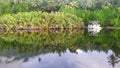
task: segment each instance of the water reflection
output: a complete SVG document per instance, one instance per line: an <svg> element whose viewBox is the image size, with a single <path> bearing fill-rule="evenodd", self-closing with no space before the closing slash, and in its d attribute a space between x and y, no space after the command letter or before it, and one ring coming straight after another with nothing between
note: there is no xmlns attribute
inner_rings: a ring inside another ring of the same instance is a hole
<svg viewBox="0 0 120 68"><path fill-rule="evenodd" d="M76 50L77 54L76 53L72 53L67 49L65 53L61 53L63 54L60 56L56 53L52 53L42 54L29 58L29 60L25 62L24 63L24 59L21 59L17 61L10 63L2 63L0 64L1 68L3 67L4 68L112 68L112 66L109 65L108 60L111 60L106 58L109 57L110 57L111 53L112 54L114 53L110 50L109 49L108 53L106 53L102 51L100 52L96 51L90 52L92 51L85 52L79 49ZM117 68L119 68L120 64L120 63L118 63L113 67Z"/></svg>
<svg viewBox="0 0 120 68"><path fill-rule="evenodd" d="M92 28L88 28L89 35L92 36L98 36L98 33L102 30L100 29Z"/></svg>
<svg viewBox="0 0 120 68"><path fill-rule="evenodd" d="M116 64L118 64L120 61L120 54L119 56L115 56L115 54L111 54L108 58L109 60L108 61L113 67L114 68Z"/></svg>
<svg viewBox="0 0 120 68"><path fill-rule="evenodd" d="M76 30L74 31L51 31L37 31L29 32L25 31L13 32L10 31L6 32L0 32L0 68L110 68L114 67L115 68L119 68L120 66L120 41L120 31L118 30L112 30L114 31L106 30L102 30L98 37L91 37L86 30Z"/></svg>

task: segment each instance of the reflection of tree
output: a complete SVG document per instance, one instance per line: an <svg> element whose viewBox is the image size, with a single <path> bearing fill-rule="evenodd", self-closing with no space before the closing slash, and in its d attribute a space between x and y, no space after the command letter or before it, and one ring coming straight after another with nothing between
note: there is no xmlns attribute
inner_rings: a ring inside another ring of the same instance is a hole
<svg viewBox="0 0 120 68"><path fill-rule="evenodd" d="M63 31L57 32L53 31L49 31L33 32L27 32L23 31L17 32L0 32L0 54L5 51L7 52L11 51L11 50L16 52L16 53L20 55L20 57L14 60L19 60L19 58L26 58L24 61L27 61L28 59L25 57L34 56L39 54L52 53L58 53L60 55L65 52L66 52L67 48L71 52L75 53L77 49L80 49L86 52L89 51L95 51L93 50L99 51L103 51L107 53L109 51L107 50L112 50L115 54L116 56L120 55L120 48L119 46L120 42L120 37L119 35L120 31L114 31L116 32L104 30L97 36L99 37L93 37L89 36L88 32L83 30L76 30L70 31L66 30L68 31ZM6 53L5 56L10 56L8 55L17 56L14 54Z"/></svg>
<svg viewBox="0 0 120 68"><path fill-rule="evenodd" d="M38 59L39 63L41 60L40 56Z"/></svg>
<svg viewBox="0 0 120 68"><path fill-rule="evenodd" d="M116 63L117 65L120 61L120 57L114 56L116 55L111 54L108 58L108 61L112 66L114 68Z"/></svg>

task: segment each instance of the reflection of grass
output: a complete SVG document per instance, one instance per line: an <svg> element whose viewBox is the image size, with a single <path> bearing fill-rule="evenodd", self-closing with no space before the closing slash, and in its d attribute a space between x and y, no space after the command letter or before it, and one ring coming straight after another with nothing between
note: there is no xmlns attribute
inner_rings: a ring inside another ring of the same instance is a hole
<svg viewBox="0 0 120 68"><path fill-rule="evenodd" d="M77 48L78 49L79 48L85 51L91 50L92 51L94 50L101 51L101 50L106 52L111 49L112 50L118 55L120 54L119 51L120 48L118 40L119 41L120 41L119 37L116 37L118 33L116 30L116 32L108 31L102 31L102 32L97 38L95 37L90 37L86 34L86 30L83 35L83 30L75 30L77 31L73 30L75 31L59 31L61 32L53 31L47 31L25 32L27 31L14 32L10 31L12 32L7 31L9 32L0 32L0 49L1 51L8 50L8 51L12 49L13 49L19 53L23 54L26 53L32 53L30 52L34 53L43 52L41 53L50 52L56 52L60 53L66 51L66 49L70 49L71 52L75 52ZM107 34L106 33L106 32L110 34L109 35ZM114 36L112 35L117 34Z"/></svg>
<svg viewBox="0 0 120 68"><path fill-rule="evenodd" d="M55 33L57 32L41 31L43 32L35 32L37 33L29 32L17 32L13 33L11 32L7 32L1 33L0 42L1 40L0 44L1 50L4 49L12 49L10 48L17 49L15 50L22 52L20 51L25 52L28 50L32 50L34 53L34 48L35 50L35 51L40 49L41 51L41 49L46 50L46 49L49 50L55 51L56 49L62 51L61 49L65 49L66 50L68 46L72 46L73 45L75 40L77 40L77 35L81 36L82 35L82 31L78 31L77 33L74 31L70 32L72 31L66 31L68 32L64 31L60 32Z"/></svg>
<svg viewBox="0 0 120 68"><path fill-rule="evenodd" d="M77 16L67 13L54 12L50 13L38 11L39 12L35 11L33 12L20 12L16 14L7 14L0 17L0 25L2 25L2 26L7 28L5 29L17 29L15 28L20 29L41 29L56 28L72 28L84 26L83 25L82 19L77 17Z"/></svg>

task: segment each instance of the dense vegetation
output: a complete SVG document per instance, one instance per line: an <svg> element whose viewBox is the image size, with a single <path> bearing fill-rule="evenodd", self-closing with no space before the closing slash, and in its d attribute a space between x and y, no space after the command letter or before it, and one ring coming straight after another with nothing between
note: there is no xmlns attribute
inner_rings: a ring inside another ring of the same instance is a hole
<svg viewBox="0 0 120 68"><path fill-rule="evenodd" d="M83 26L82 19L77 17L78 16L76 16L72 14L67 13L53 12L50 13L37 11L35 13L35 11L33 12L20 12L16 14L7 14L0 17L0 22L1 26L6 28L7 29L49 29L58 28L62 29L67 28L72 29L78 27L76 28ZM30 27L32 28L27 28Z"/></svg>
<svg viewBox="0 0 120 68"><path fill-rule="evenodd" d="M97 10L80 10L82 9L78 10L73 10L68 8L64 8L64 7L60 9L61 12L70 13L77 15L79 17L83 18L84 21L86 25L87 25L90 20L98 20L101 25L106 26L113 26L117 27L120 26L120 22L119 24L120 20L120 8L115 9L111 7L107 6L103 6L101 9Z"/></svg>
<svg viewBox="0 0 120 68"><path fill-rule="evenodd" d="M8 14L9 17L9 14L13 14L14 12L14 14L20 12L28 12L35 11L52 12L56 12L54 11L59 12L59 11L61 12L70 13L76 15L77 15L77 17L83 18L83 20L85 23L86 26L90 20L98 20L101 25L106 26L111 26L120 27L120 23L119 25L120 19L120 0L7 0L3 1L5 0L0 0L0 16L5 15L3 14ZM24 16L24 13L23 14Z"/></svg>
<svg viewBox="0 0 120 68"><path fill-rule="evenodd" d="M26 11L40 11L38 10L43 11L48 11L46 12L54 11L58 11L61 6L70 5L71 7L79 9L79 8L86 9L94 10L95 9L100 9L104 6L110 6L116 8L114 7L119 7L120 5L120 0L0 0L0 9L2 14L5 13L14 13Z"/></svg>

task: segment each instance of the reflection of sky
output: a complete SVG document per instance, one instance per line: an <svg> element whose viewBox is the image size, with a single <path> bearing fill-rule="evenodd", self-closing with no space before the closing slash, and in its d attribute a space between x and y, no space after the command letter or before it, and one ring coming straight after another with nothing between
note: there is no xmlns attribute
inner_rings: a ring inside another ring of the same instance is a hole
<svg viewBox="0 0 120 68"><path fill-rule="evenodd" d="M35 56L37 57L27 62L22 63L22 60L16 61L12 63L6 64L0 64L0 68L112 68L108 62L108 58L107 57L112 54L112 51L109 51L107 54L103 52L96 52L98 51L89 52L91 51L87 52L87 53L80 50L77 50L78 54L68 52L70 51L68 49L67 52L63 54L59 57L59 55L55 53L50 53L43 55ZM119 68L120 67L120 63L116 65L115 68ZM38 58L41 58L41 61L39 62Z"/></svg>

